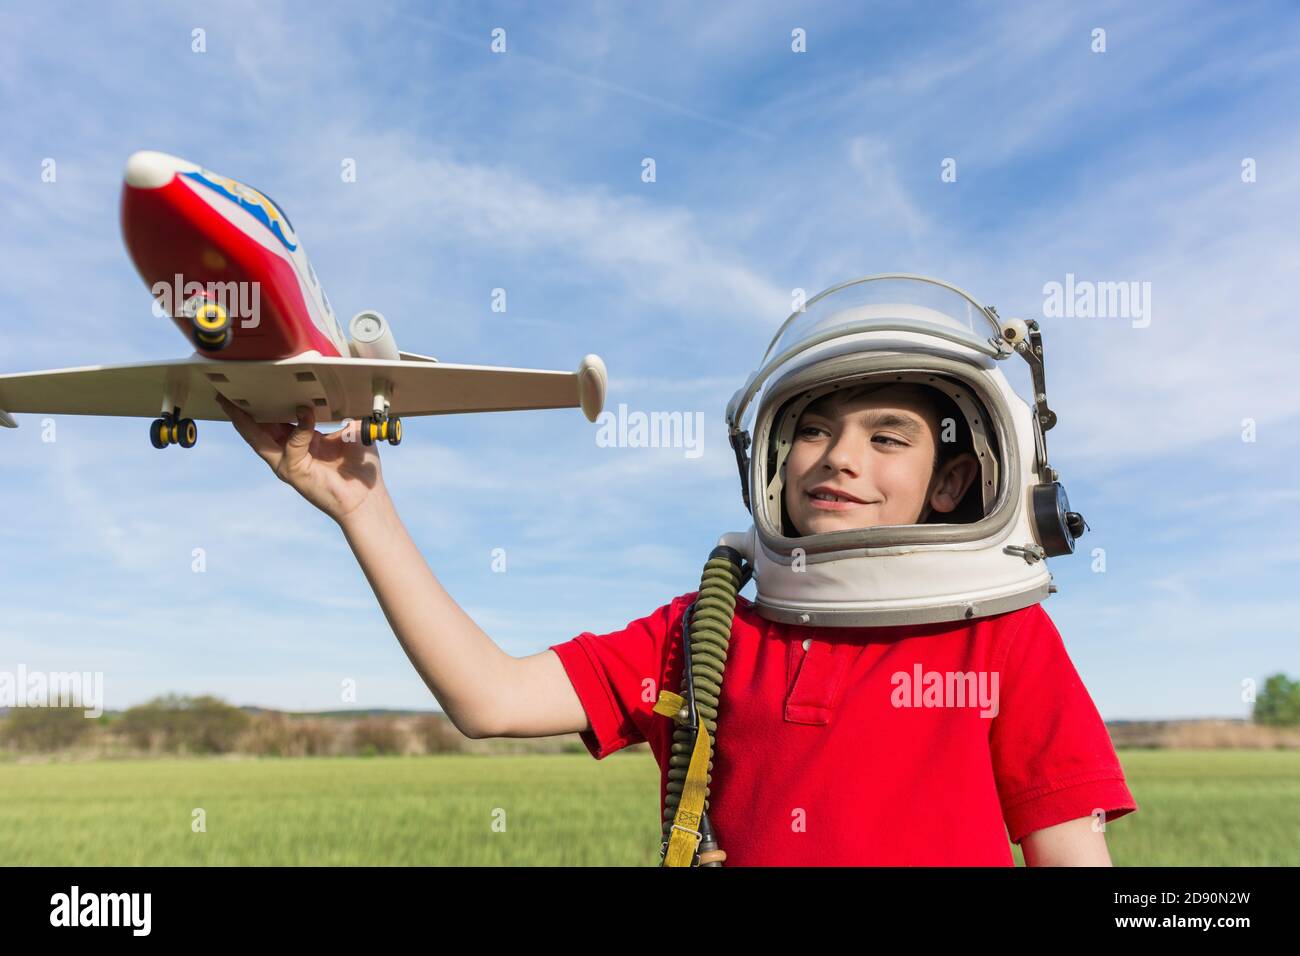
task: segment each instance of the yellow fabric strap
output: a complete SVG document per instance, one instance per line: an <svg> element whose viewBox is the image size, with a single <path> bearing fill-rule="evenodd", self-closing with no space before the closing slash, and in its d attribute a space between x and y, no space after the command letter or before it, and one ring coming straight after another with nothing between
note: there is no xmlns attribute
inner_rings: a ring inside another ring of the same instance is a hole
<svg viewBox="0 0 1300 956"><path fill-rule="evenodd" d="M702 718L699 723L699 728L677 810L663 866L690 867L700 840L699 827L704 810L708 766L711 754L711 740Z"/></svg>
<svg viewBox="0 0 1300 956"><path fill-rule="evenodd" d="M676 718L681 709L686 706L686 698L666 690L662 690L658 700L653 709L654 713L669 717Z"/></svg>

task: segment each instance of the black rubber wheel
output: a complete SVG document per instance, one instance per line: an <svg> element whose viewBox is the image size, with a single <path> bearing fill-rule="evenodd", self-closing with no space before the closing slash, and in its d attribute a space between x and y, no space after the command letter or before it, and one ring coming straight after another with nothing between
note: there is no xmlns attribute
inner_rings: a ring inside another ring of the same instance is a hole
<svg viewBox="0 0 1300 956"><path fill-rule="evenodd" d="M218 303L209 301L199 304L191 318L191 324L194 334L194 340L198 348L204 351L218 351L227 347L232 340L232 323L224 308Z"/></svg>
<svg viewBox="0 0 1300 956"><path fill-rule="evenodd" d="M196 444L197 438L197 426L194 420L188 418L180 420L177 424L177 437L178 442L182 448L192 448Z"/></svg>
<svg viewBox="0 0 1300 956"><path fill-rule="evenodd" d="M156 419L151 423L150 432L150 438L151 442L156 449L163 449L167 447L168 442L163 439L162 430L166 423L163 419Z"/></svg>
<svg viewBox="0 0 1300 956"><path fill-rule="evenodd" d="M390 419L388 431L389 431L388 440L389 444L395 446L400 444L402 439L402 425L400 417L395 417Z"/></svg>
<svg viewBox="0 0 1300 956"><path fill-rule="evenodd" d="M194 337L194 341L197 348L205 352L214 352L222 350L229 346L232 340L231 333L228 331L221 334L217 339L213 340L203 334L196 332Z"/></svg>

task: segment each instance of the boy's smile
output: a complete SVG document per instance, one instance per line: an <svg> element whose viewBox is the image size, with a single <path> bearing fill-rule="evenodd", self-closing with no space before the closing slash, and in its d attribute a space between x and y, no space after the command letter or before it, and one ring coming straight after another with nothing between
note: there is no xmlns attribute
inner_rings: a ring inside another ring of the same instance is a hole
<svg viewBox="0 0 1300 956"><path fill-rule="evenodd" d="M957 507L979 468L975 456L964 452L935 468L942 433L931 391L908 384L890 384L859 395L855 391L827 397L808 406L799 419L785 467L785 505L797 536L878 526L922 523L931 511L948 513Z"/></svg>
<svg viewBox="0 0 1300 956"><path fill-rule="evenodd" d="M819 510L841 511L850 510L856 507L879 503L863 501L855 497L844 489L827 484L820 484L809 491L810 505Z"/></svg>

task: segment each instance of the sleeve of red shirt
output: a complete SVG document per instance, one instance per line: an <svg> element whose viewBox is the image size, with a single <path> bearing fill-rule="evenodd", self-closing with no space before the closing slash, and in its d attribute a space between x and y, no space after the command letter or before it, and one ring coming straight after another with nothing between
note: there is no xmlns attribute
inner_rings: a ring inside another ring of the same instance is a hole
<svg viewBox="0 0 1300 956"><path fill-rule="evenodd" d="M999 672L998 710L990 732L991 755L1000 799L1010 840L1017 845L1030 832L1104 811L1106 823L1138 809L1125 781L1123 771L1102 718L1066 652L1059 632L1040 604L1025 610L1014 634L1001 650L993 669Z"/></svg>
<svg viewBox="0 0 1300 956"><path fill-rule="evenodd" d="M645 741L650 719L663 719L653 714L665 661L666 643L669 635L682 618L685 607L695 594L689 594L677 598L645 617L633 621L621 630L601 635L585 632L570 640L550 647L558 655L590 721L591 728L581 733L581 739L595 759L601 759L629 745Z"/></svg>

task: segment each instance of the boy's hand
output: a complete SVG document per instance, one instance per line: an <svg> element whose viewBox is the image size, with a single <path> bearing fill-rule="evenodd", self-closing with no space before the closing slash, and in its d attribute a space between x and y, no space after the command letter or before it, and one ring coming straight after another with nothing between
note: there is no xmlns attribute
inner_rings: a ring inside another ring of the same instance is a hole
<svg viewBox="0 0 1300 956"><path fill-rule="evenodd" d="M377 492L383 491L379 456L375 445L367 446L360 441L361 421L351 421L345 427L327 435L315 431L315 413L309 406L299 406L297 426L285 423L261 424L223 396L218 395L217 400L239 433L280 479L289 484L310 502L339 523Z"/></svg>

